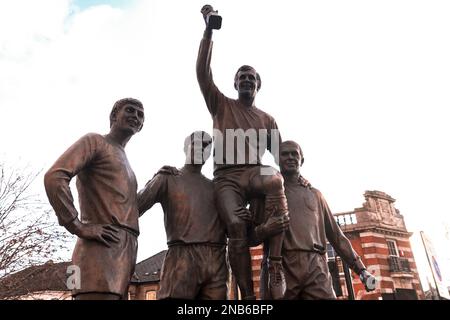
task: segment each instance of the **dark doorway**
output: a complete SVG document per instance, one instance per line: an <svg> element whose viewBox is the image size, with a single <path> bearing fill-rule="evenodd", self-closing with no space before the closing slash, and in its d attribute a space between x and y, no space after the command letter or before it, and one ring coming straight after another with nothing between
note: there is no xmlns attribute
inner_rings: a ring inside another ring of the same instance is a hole
<svg viewBox="0 0 450 320"><path fill-rule="evenodd" d="M396 289L395 292L395 300L418 300L418 298L416 290L412 289Z"/></svg>

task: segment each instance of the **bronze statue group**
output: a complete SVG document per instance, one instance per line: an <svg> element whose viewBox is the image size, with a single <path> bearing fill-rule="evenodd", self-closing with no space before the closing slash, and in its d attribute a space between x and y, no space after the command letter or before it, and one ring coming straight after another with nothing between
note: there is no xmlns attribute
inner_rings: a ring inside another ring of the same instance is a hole
<svg viewBox="0 0 450 320"><path fill-rule="evenodd" d="M327 240L347 264L359 275L367 290L373 290L367 284L372 277L337 224L322 194L299 175L304 159L301 147L294 141L282 141L275 119L255 106L255 97L261 86L261 78L254 68L243 65L236 73L234 85L238 93L238 99L231 99L222 94L214 83L210 66L213 28L219 29L221 21L211 6L203 6L202 13L206 24L197 59L197 79L213 122L214 138L202 131L194 131L184 140L185 164L181 169L164 165L138 193L136 179L123 149L131 137L142 129L144 122L144 108L139 100L131 98L121 99L115 103L110 115L110 132L105 135L90 133L82 137L63 153L45 175L45 190L61 225L78 237L71 261L80 269L80 286L73 290L73 298L81 300L106 299L126 299L129 282L135 268L139 230L138 218L156 203L160 203L163 209L168 248L162 270L157 299L226 299L229 274L227 259L240 290L241 299L255 300L249 247L264 243L264 251L261 278L261 298L266 299L335 299L326 256ZM214 180L210 180L200 173L210 154L214 143ZM266 148L273 154L280 168L280 172L260 163ZM81 215L76 210L69 186L71 179L76 176Z"/></svg>

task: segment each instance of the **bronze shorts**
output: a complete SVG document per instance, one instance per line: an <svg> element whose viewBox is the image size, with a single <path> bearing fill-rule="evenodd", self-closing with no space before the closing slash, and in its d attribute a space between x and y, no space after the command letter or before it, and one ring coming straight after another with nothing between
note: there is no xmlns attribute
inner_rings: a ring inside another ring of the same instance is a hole
<svg viewBox="0 0 450 320"><path fill-rule="evenodd" d="M157 299L194 299L217 300L225 300L227 295L227 285L228 271L226 261L226 251L225 246L214 246L206 244L184 244L170 246L166 254L162 270L160 284L160 289L157 294Z"/></svg>
<svg viewBox="0 0 450 320"><path fill-rule="evenodd" d="M253 216L252 222L256 225L261 224L267 219L265 211L265 206L264 202L265 198L263 195L254 193L250 186L250 181L255 177L261 174L262 170L270 171L277 171L270 166L262 165L244 165L242 166L238 166L217 170L214 173L214 179L213 179L216 198L221 194L223 190L233 190L239 200L237 205L245 207L250 203L250 210Z"/></svg>
<svg viewBox="0 0 450 320"><path fill-rule="evenodd" d="M284 299L289 300L332 300L336 298L333 288L331 275L328 268L327 255L314 252L295 250L288 251L283 251L283 267L287 286ZM270 299L270 290L267 290L266 284L267 282L267 266L263 261L263 268L261 278L261 294L264 299Z"/></svg>
<svg viewBox="0 0 450 320"><path fill-rule="evenodd" d="M109 248L99 242L90 240L78 239L72 257L72 263L80 268L80 288L72 290L73 295L81 293L110 293L120 295L122 299L126 299L130 280L134 272L136 261L138 244L136 235L125 229L118 227L119 233L118 235L121 240L117 243L110 242L111 246Z"/></svg>

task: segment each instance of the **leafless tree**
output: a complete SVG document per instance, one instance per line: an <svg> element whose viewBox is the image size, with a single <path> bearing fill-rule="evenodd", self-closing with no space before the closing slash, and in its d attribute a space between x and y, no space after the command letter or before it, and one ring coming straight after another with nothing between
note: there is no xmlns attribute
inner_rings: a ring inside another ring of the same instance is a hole
<svg viewBox="0 0 450 320"><path fill-rule="evenodd" d="M31 192L31 187L39 173L33 172L26 168L10 168L0 161L0 279L12 273L23 269L27 267L41 264L51 259L57 261L66 250L70 235L57 225L57 221L48 204L37 195Z"/></svg>

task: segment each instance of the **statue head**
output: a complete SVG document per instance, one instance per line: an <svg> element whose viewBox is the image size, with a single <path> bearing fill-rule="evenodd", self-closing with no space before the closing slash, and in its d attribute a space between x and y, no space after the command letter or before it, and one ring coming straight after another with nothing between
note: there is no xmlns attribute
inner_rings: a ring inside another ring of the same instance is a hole
<svg viewBox="0 0 450 320"><path fill-rule="evenodd" d="M279 161L280 169L282 174L299 174L299 170L301 166L302 166L304 162L304 158L302 150L299 144L294 141L289 140L281 143L280 148L280 152Z"/></svg>
<svg viewBox="0 0 450 320"><path fill-rule="evenodd" d="M132 98L126 98L116 101L110 113L110 129L113 125L118 119L119 114L124 111L123 118L124 116L124 122L128 123L132 127L136 127L136 133L142 129L145 117L144 116L144 110L142 102L136 99Z"/></svg>
<svg viewBox="0 0 450 320"><path fill-rule="evenodd" d="M261 80L260 76L253 67L246 65L242 65L237 71L235 75L234 82L234 87L238 92L240 96L252 97L254 98L261 87Z"/></svg>
<svg viewBox="0 0 450 320"><path fill-rule="evenodd" d="M203 165L210 156L211 152L212 144L212 139L210 135L206 132L202 131L195 131L185 138L184 145L184 151L186 155L186 164L194 164Z"/></svg>

